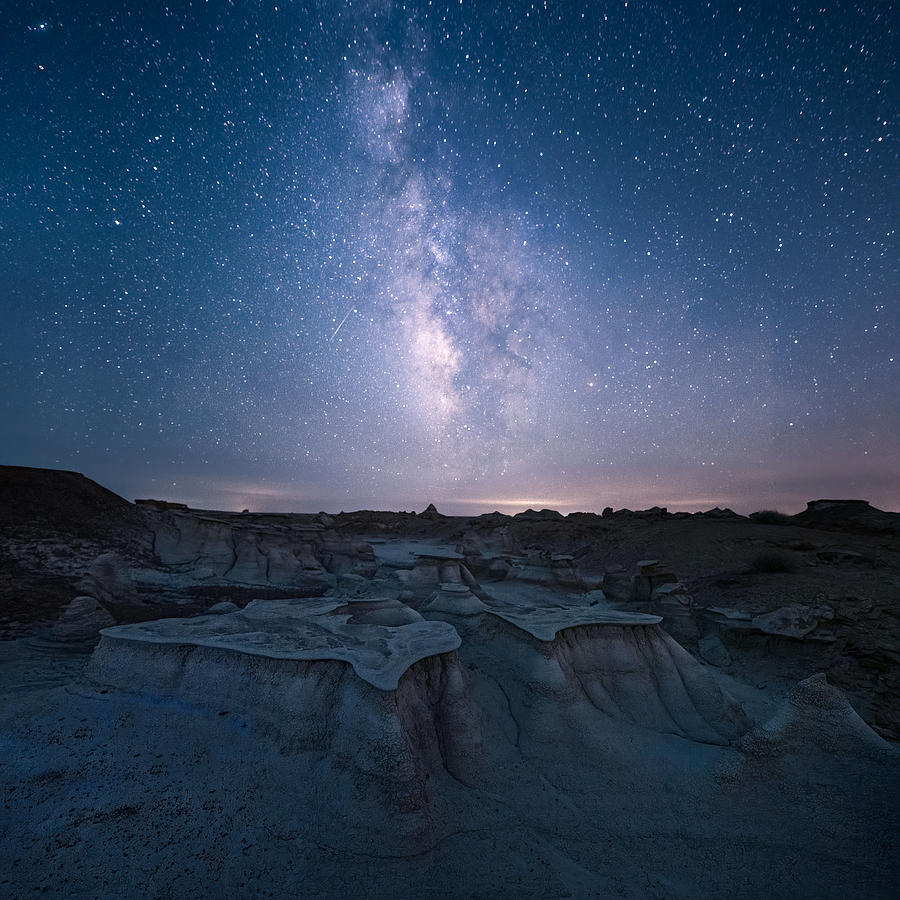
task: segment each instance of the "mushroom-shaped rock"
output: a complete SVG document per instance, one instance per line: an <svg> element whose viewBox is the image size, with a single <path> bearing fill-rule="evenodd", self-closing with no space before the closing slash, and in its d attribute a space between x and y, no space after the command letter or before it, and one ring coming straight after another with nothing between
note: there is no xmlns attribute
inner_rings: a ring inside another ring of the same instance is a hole
<svg viewBox="0 0 900 900"><path fill-rule="evenodd" d="M347 610L359 606L363 617L373 609L370 603L340 605L332 600L306 603L289 600L254 600L242 610L226 616L202 616L191 619L164 619L104 629L91 665L101 664L113 680L116 668L105 666L107 660L125 661L143 648L154 647L154 652L165 657L160 648L192 646L281 660L337 660L349 664L359 677L381 690L394 690L401 676L414 663L429 656L456 650L461 640L451 625L442 622L410 621L401 626L386 626L351 620L355 615ZM383 601L386 607L394 606L394 616L408 608L396 601ZM138 673L131 673L123 686L127 686Z"/></svg>
<svg viewBox="0 0 900 900"><path fill-rule="evenodd" d="M632 600L639 602L645 602L652 599L655 591L664 585L678 582L677 576L670 571L657 560L648 559L637 562L638 573L632 577Z"/></svg>
<svg viewBox="0 0 900 900"><path fill-rule="evenodd" d="M463 616L475 616L484 613L487 609L486 605L465 585L457 583L443 583L428 599L422 609L427 612Z"/></svg>
<svg viewBox="0 0 900 900"><path fill-rule="evenodd" d="M406 583L413 586L437 585L447 582L461 583L477 588L477 581L464 564L464 557L457 553L451 552L442 553L432 552L430 553L417 554L414 566L408 573L406 577Z"/></svg>
<svg viewBox="0 0 900 900"><path fill-rule="evenodd" d="M481 749L480 713L469 701L467 682L455 651L461 643L457 631L448 622L417 620L397 627L353 621L347 606L325 601L255 600L238 612L187 619L168 619L105 629L85 672L84 681L127 703L132 694L240 716L277 742L285 753L312 751L340 767L350 767L358 790L364 785L391 808L407 812L421 810L428 804L428 782L432 775L445 769L464 782L471 782Z"/></svg>

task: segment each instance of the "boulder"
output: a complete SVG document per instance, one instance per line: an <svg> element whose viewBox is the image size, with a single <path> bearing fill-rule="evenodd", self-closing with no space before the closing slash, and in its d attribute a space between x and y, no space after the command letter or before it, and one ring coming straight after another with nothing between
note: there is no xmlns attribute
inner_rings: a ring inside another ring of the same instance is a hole
<svg viewBox="0 0 900 900"><path fill-rule="evenodd" d="M402 602L398 598L390 596L350 598L345 605L334 610L336 614L348 614L347 624L360 624L399 627L423 621L423 617L417 612Z"/></svg>
<svg viewBox="0 0 900 900"><path fill-rule="evenodd" d="M98 640L101 629L115 625L115 618L92 596L83 595L74 598L51 628L51 638L58 641L76 643L87 643Z"/></svg>
<svg viewBox="0 0 900 900"><path fill-rule="evenodd" d="M658 560L648 559L637 562L638 572L632 578L632 584L631 599L636 602L646 602L653 599L653 591L665 585L678 583L677 577L673 572L669 571Z"/></svg>
<svg viewBox="0 0 900 900"><path fill-rule="evenodd" d="M698 645L698 650L701 657L707 662L714 666L723 668L732 664L732 657L717 635L710 633L700 638Z"/></svg>
<svg viewBox="0 0 900 900"><path fill-rule="evenodd" d="M833 619L834 615L833 609L826 604L819 604L813 607L801 604L789 604L773 611L753 618L750 625L755 628L765 633L800 639L811 633L823 620Z"/></svg>

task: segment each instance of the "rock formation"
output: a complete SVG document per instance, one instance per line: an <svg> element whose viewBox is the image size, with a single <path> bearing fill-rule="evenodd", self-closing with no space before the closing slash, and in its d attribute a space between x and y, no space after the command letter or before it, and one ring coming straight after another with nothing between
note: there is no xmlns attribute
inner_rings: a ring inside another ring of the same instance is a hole
<svg viewBox="0 0 900 900"><path fill-rule="evenodd" d="M77 643L92 643L96 641L102 629L115 625L115 618L92 596L78 596L72 600L51 629L52 638L59 641Z"/></svg>
<svg viewBox="0 0 900 900"><path fill-rule="evenodd" d="M900 610L895 597L900 548L863 505L819 504L787 522L754 521L722 510L700 515L663 511L465 517L376 511L287 515L198 511L167 501L132 505L76 474L0 468L0 595L0 790L5 798L0 817L0 894L18 897L58 889L75 896L168 895L454 896L791 897L894 896L897 881L898 753L891 741L900 737ZM764 572L751 564L759 553L779 553L791 566Z"/></svg>
<svg viewBox="0 0 900 900"><path fill-rule="evenodd" d="M711 674L659 627L660 617L590 608L573 610L493 607L488 611L534 640L524 640L541 658L538 680L547 688L559 692L561 703L567 695L585 695L594 707L609 716L656 731L681 735L702 742L726 744L748 731L749 722L737 702L721 689Z"/></svg>
<svg viewBox="0 0 900 900"><path fill-rule="evenodd" d="M802 681L790 692L775 716L743 739L742 748L754 757L771 756L786 753L804 754L811 748L829 753L844 753L854 756L871 754L900 761L900 749L881 738L855 712L843 692L829 684L824 673L818 673Z"/></svg>
<svg viewBox="0 0 900 900"><path fill-rule="evenodd" d="M384 788L383 801L409 809L426 804L425 784L434 766L441 765L460 779L468 778L476 763L479 743L478 717L468 706L466 684L455 653L460 641L457 631L443 621L428 622L396 601L386 600L349 603L255 600L240 611L185 620L171 619L105 629L85 674L86 683L102 689L241 713L290 752L317 751L352 765L357 774Z"/></svg>
<svg viewBox="0 0 900 900"><path fill-rule="evenodd" d="M451 582L441 584L438 590L432 593L422 608L424 612L467 617L481 615L489 608L464 584Z"/></svg>

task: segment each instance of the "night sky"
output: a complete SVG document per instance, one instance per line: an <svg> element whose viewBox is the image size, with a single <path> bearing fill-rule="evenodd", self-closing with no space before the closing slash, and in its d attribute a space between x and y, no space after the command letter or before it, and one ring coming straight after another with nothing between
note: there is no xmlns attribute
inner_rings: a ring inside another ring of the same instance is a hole
<svg viewBox="0 0 900 900"><path fill-rule="evenodd" d="M444 512L670 507L798 510L817 496L859 497L900 510L900 269L898 265L897 12L891 3L445 2L80 2L6 3L0 29L0 392L3 463L75 469L128 497L163 497L204 507L292 511L423 508L431 500Z"/></svg>

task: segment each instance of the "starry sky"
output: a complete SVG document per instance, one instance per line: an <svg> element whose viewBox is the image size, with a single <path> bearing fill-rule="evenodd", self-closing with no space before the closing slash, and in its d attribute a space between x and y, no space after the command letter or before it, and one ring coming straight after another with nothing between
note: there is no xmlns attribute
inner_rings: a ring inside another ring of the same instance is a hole
<svg viewBox="0 0 900 900"><path fill-rule="evenodd" d="M4 2L0 58L0 410L4 463L76 469L127 497L161 497L210 508L294 511L437 508L448 513L615 507L797 511L818 496L860 497L900 510L900 271L898 264L897 12L891 3L537 2L291 0L108 2Z"/></svg>

